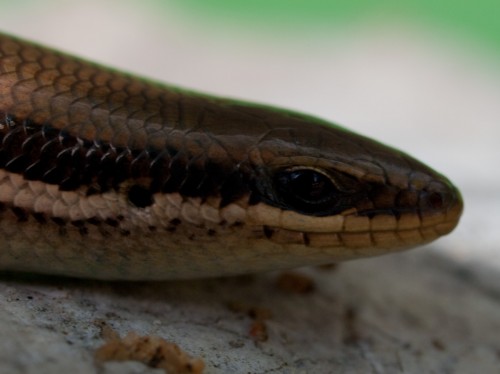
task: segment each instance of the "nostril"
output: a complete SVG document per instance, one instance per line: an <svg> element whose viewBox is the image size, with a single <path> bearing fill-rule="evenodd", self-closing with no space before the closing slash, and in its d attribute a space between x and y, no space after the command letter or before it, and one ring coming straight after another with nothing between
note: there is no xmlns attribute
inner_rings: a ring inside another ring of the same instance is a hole
<svg viewBox="0 0 500 374"><path fill-rule="evenodd" d="M421 208L433 210L443 210L448 209L458 203L460 199L458 191L452 186L444 184L440 184L432 186L433 188L428 190L421 193L420 202Z"/></svg>
<svg viewBox="0 0 500 374"><path fill-rule="evenodd" d="M432 192L426 197L426 201L429 207L436 210L441 209L443 208L445 199L442 193L436 192Z"/></svg>

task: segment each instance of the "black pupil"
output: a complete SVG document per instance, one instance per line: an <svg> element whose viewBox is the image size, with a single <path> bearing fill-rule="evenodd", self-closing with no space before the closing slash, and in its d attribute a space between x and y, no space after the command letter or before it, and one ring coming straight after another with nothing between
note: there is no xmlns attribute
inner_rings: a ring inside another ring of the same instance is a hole
<svg viewBox="0 0 500 374"><path fill-rule="evenodd" d="M290 209L307 214L316 215L325 215L335 208L339 197L339 192L329 177L322 173L311 169L299 169L297 170L288 170L280 171L275 174L275 190L278 203L286 209Z"/></svg>
<svg viewBox="0 0 500 374"><path fill-rule="evenodd" d="M322 200L331 193L331 181L324 175L312 170L298 170L296 171L289 172L289 188L296 196L302 198L303 200L313 202L313 201Z"/></svg>

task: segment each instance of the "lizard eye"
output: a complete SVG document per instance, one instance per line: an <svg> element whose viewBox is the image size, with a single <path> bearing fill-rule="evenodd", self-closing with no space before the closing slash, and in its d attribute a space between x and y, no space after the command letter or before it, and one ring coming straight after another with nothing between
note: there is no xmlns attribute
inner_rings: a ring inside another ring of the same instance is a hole
<svg viewBox="0 0 500 374"><path fill-rule="evenodd" d="M294 210L301 212L318 215L334 205L342 193L335 186L330 177L314 169L292 169L277 172L274 177L274 184L280 200L287 206Z"/></svg>

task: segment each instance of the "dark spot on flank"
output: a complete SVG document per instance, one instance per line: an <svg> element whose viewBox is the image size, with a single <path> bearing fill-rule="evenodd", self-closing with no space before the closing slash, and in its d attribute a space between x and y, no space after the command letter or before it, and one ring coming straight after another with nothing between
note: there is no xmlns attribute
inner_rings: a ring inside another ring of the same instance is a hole
<svg viewBox="0 0 500 374"><path fill-rule="evenodd" d="M47 222L47 220L44 214L42 213L33 213L33 216L38 223L41 224L46 224Z"/></svg>
<svg viewBox="0 0 500 374"><path fill-rule="evenodd" d="M129 188L128 194L128 199L130 203L139 208L144 208L153 205L153 197L150 191L146 188L142 186L138 185L134 185Z"/></svg>
<svg viewBox="0 0 500 374"><path fill-rule="evenodd" d="M99 226L99 232L103 237L107 238L111 236L111 233L107 230L102 227L104 226Z"/></svg>
<svg viewBox="0 0 500 374"><path fill-rule="evenodd" d="M18 222L25 222L28 220L28 216L27 212L23 209L18 207L13 207L12 210L18 220Z"/></svg>
<svg viewBox="0 0 500 374"><path fill-rule="evenodd" d="M70 223L74 226L79 228L85 226L85 222L82 220L75 220Z"/></svg>
<svg viewBox="0 0 500 374"><path fill-rule="evenodd" d="M269 239L273 236L274 232L275 231L271 228L267 226L264 226L263 229L264 235L265 235L267 239Z"/></svg>
<svg viewBox="0 0 500 374"><path fill-rule="evenodd" d="M174 226L179 226L177 225L181 224L181 220L177 218L173 218L175 219L170 220L170 224Z"/></svg>
<svg viewBox="0 0 500 374"><path fill-rule="evenodd" d="M119 223L118 220L110 218L107 218L105 222L108 225L112 227L118 227Z"/></svg>
<svg viewBox="0 0 500 374"><path fill-rule="evenodd" d="M122 229L121 231L120 229L120 233L122 236L126 236L125 237L130 235L131 234L130 230Z"/></svg>
<svg viewBox="0 0 500 374"><path fill-rule="evenodd" d="M94 217L89 218L87 221L90 225L91 224L97 226L101 224L101 222L98 218Z"/></svg>
<svg viewBox="0 0 500 374"><path fill-rule="evenodd" d="M61 227L64 227L66 223L64 219L59 217L51 217L51 220L56 224Z"/></svg>
<svg viewBox="0 0 500 374"><path fill-rule="evenodd" d="M156 226L148 226L149 231L151 232L155 232L157 230Z"/></svg>
<svg viewBox="0 0 500 374"><path fill-rule="evenodd" d="M309 246L310 244L310 239L308 234L307 233L303 233L303 237L304 245Z"/></svg>
<svg viewBox="0 0 500 374"><path fill-rule="evenodd" d="M88 235L88 228L84 226L78 228L80 235L83 237Z"/></svg>
<svg viewBox="0 0 500 374"><path fill-rule="evenodd" d="M208 229L210 230L207 230L207 235L211 237L215 236L216 235L216 231L212 229Z"/></svg>

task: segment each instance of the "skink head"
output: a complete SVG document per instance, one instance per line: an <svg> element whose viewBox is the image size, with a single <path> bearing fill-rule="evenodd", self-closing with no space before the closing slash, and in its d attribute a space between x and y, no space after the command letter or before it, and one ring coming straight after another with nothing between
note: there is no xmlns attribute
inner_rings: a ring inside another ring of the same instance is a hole
<svg viewBox="0 0 500 374"><path fill-rule="evenodd" d="M296 243L330 252L336 258L340 259L385 253L390 251L408 248L431 241L451 231L457 225L462 209L462 200L459 192L446 178L406 154L354 133L300 116L295 116L287 122L287 127L274 126L255 147L251 156L255 161L256 175L254 186L257 204L253 207L254 219L267 227L269 240L288 237L283 232L299 232L303 235L299 241L295 235Z"/></svg>

